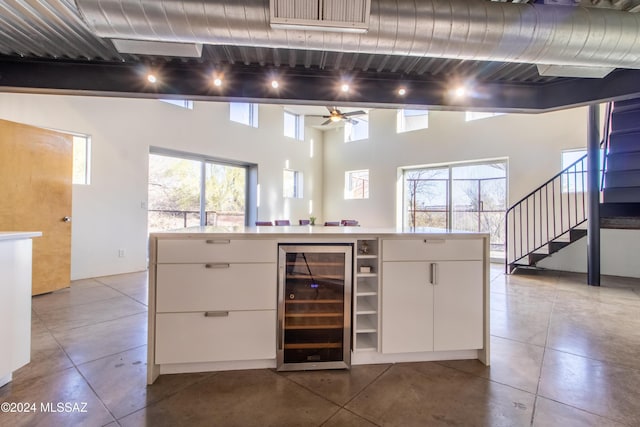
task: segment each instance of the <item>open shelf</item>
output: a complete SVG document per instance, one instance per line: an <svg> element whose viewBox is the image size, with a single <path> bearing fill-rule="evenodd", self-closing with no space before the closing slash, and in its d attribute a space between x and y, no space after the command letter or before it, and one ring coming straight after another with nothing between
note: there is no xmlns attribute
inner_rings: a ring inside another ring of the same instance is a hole
<svg viewBox="0 0 640 427"><path fill-rule="evenodd" d="M354 351L378 351L378 325L379 319L378 315L379 297L379 243L377 239L363 239L357 241L355 273L355 286L354 309L355 314L354 323ZM368 267L369 272L360 272L361 267ZM362 251L364 246L366 250Z"/></svg>
<svg viewBox="0 0 640 427"><path fill-rule="evenodd" d="M356 351L377 351L377 333L363 333L357 335Z"/></svg>
<svg viewBox="0 0 640 427"><path fill-rule="evenodd" d="M357 287L357 296L373 296L378 294L378 289L377 282L363 281L359 281Z"/></svg>
<svg viewBox="0 0 640 427"><path fill-rule="evenodd" d="M377 309L377 298L371 297L358 297L357 300L356 315L371 314L377 314L378 310ZM375 301L375 306L374 304Z"/></svg>
<svg viewBox="0 0 640 427"><path fill-rule="evenodd" d="M370 315L361 316L359 315L356 321L356 334L367 333L373 333L377 332L377 317Z"/></svg>

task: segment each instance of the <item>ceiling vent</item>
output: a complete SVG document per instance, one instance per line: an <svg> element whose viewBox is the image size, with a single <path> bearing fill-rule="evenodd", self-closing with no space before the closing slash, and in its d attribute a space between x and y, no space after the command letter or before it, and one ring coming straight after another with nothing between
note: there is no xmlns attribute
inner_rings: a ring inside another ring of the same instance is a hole
<svg viewBox="0 0 640 427"><path fill-rule="evenodd" d="M202 51L202 43L185 43L167 42L140 40L118 39L113 38L112 41L118 52L123 53L141 55L173 56L180 57L193 57L197 58L201 57Z"/></svg>
<svg viewBox="0 0 640 427"><path fill-rule="evenodd" d="M270 23L272 28L285 29L327 31L363 33L368 31L371 0L270 0Z"/></svg>

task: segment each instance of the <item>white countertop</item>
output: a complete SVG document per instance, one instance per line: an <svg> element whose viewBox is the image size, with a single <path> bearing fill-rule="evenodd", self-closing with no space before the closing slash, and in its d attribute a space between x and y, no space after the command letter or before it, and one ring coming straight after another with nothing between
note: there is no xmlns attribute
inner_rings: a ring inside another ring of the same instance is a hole
<svg viewBox="0 0 640 427"><path fill-rule="evenodd" d="M209 235L221 237L227 235L231 236L238 235L265 236L275 237L282 236L315 236L332 237L347 236L351 237L362 236L396 236L425 235L431 237L452 237L456 236L467 237L488 237L489 233L475 233L463 231L447 230L436 228L422 228L412 232L404 231L394 228L382 228L339 226L254 226L216 227L212 226L196 227L191 227L168 231L151 233L151 237L164 238L177 237L181 238L190 237L202 237Z"/></svg>
<svg viewBox="0 0 640 427"><path fill-rule="evenodd" d="M42 237L42 232L19 232L15 231L5 232L0 231L0 241L9 240L15 240L31 238L38 237Z"/></svg>

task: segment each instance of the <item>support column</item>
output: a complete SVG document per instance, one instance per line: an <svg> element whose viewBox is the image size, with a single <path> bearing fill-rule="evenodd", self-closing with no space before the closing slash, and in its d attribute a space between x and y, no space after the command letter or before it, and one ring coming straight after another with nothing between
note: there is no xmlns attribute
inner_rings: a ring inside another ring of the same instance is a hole
<svg viewBox="0 0 640 427"><path fill-rule="evenodd" d="M588 285L595 286L600 286L600 187L599 173L600 163L599 105L595 105L590 105L588 111L588 122L587 169L587 178L588 210L587 215L588 221L587 238L588 266Z"/></svg>

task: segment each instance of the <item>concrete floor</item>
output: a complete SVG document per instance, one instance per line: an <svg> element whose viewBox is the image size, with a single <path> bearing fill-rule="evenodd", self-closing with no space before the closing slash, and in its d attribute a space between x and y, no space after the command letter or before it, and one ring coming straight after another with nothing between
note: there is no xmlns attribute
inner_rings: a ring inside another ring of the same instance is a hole
<svg viewBox="0 0 640 427"><path fill-rule="evenodd" d="M351 371L327 371L278 373L271 369L161 376L154 385L146 387L146 272L75 281L71 288L33 298L32 362L14 374L14 381L0 388L0 402L29 403L31 412L14 413L0 412L0 426L338 426L640 426L640 279L603 277L603 287L586 287L585 275L556 273L505 276L498 265L491 270L491 307L492 367L486 367L476 361L461 361L354 366ZM70 404L60 412L53 411L59 402Z"/></svg>

